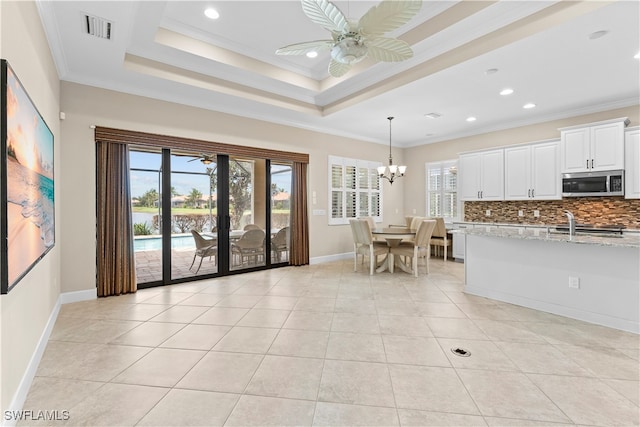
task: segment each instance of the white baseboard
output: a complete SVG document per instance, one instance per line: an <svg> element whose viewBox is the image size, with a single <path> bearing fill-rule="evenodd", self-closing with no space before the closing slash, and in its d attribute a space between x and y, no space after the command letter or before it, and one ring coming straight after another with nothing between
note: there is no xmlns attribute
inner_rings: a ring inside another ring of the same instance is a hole
<svg viewBox="0 0 640 427"><path fill-rule="evenodd" d="M314 257L310 259L310 265L318 264L335 261L352 258L354 255L353 251L348 253L336 254L326 256Z"/></svg>
<svg viewBox="0 0 640 427"><path fill-rule="evenodd" d="M56 321L62 304L94 299L97 298L97 289L92 290L79 291L60 294L55 304L29 363L10 405L7 411L20 411L23 407L34 378L38 367L45 350L52 331ZM17 419L5 420L3 416L2 426L16 426Z"/></svg>

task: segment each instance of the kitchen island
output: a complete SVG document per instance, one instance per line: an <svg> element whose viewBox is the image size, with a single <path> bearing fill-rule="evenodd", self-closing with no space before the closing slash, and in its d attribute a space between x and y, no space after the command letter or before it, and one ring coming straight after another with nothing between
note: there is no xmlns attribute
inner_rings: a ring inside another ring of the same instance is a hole
<svg viewBox="0 0 640 427"><path fill-rule="evenodd" d="M636 333L640 333L640 235L608 236L580 235L572 236L541 229L503 228L487 226L464 230L465 240L465 292L527 307Z"/></svg>

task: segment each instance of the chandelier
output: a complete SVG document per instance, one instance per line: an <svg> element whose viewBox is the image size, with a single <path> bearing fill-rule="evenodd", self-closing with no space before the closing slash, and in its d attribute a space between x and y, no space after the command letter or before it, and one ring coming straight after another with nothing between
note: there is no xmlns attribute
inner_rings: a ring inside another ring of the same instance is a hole
<svg viewBox="0 0 640 427"><path fill-rule="evenodd" d="M394 165L393 162L391 150L391 123L394 117L386 117L389 121L389 162L388 166L379 166L377 169L380 178L383 178L388 180L391 185L394 181L397 178L404 176L407 166L402 166Z"/></svg>

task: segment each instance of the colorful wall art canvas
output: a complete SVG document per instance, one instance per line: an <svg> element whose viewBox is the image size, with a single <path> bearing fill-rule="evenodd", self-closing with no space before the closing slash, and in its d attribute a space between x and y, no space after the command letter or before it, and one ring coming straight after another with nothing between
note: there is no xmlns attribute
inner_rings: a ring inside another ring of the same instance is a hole
<svg viewBox="0 0 640 427"><path fill-rule="evenodd" d="M52 133L8 63L3 59L1 63L2 81L2 189L2 215L1 219L2 231L2 251L1 292L6 293L13 287L34 267L55 244L54 204L54 138Z"/></svg>

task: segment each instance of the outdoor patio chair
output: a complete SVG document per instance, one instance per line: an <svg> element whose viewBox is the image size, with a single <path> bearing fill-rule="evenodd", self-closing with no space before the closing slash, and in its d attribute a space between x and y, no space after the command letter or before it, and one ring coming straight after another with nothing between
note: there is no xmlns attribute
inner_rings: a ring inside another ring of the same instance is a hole
<svg viewBox="0 0 640 427"><path fill-rule="evenodd" d="M217 239L205 239L200 233L195 230L191 230L192 235L195 241L196 249L192 263L189 269L190 271L195 263L196 257L200 256L200 262L196 271L195 274L197 274L202 264L203 258L207 257L211 260L212 256L214 259L214 263L217 263Z"/></svg>

